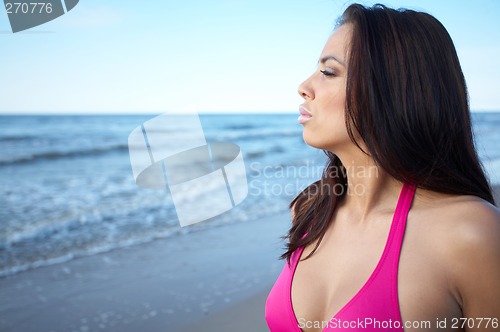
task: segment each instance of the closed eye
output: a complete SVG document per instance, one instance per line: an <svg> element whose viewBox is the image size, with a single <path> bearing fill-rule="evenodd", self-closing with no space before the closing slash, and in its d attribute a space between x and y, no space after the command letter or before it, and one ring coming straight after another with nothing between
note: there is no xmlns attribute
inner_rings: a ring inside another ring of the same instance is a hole
<svg viewBox="0 0 500 332"><path fill-rule="evenodd" d="M326 76L336 76L336 73L331 71L324 70L320 70L321 73Z"/></svg>

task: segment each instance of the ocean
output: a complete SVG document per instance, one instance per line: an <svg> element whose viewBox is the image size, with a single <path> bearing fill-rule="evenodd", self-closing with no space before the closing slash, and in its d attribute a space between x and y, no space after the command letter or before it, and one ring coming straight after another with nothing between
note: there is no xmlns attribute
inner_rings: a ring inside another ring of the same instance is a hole
<svg viewBox="0 0 500 332"><path fill-rule="evenodd" d="M0 116L0 277L10 275L41 266L62 262L78 257L151 241L158 238L176 238L205 228L246 221L287 210L289 202L310 183L319 178L326 160L324 153L305 144L302 138L302 126L296 123L297 114L235 114L227 115L201 114L200 118L207 142L231 142L240 146L246 169L248 184L248 195L243 202L231 210L197 224L181 228L171 196L167 189L151 189L139 187L133 177L127 142L131 131L156 115L80 115ZM473 122L478 152L493 184L500 184L500 112L473 113Z"/></svg>

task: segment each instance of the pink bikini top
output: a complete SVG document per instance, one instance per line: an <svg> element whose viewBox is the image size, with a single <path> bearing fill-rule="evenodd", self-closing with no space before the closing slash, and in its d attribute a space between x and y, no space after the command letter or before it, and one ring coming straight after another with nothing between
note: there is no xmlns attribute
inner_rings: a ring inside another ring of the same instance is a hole
<svg viewBox="0 0 500 332"><path fill-rule="evenodd" d="M286 262L284 267L269 294L265 306L265 319L271 332L302 332L301 327L320 327L324 327L323 332L330 331L345 331L343 330L368 332L375 331L404 331L398 301L398 266L401 247L406 225L407 216L414 196L415 187L404 183L399 197L386 244L379 262L367 281L351 300L336 314L327 322L308 322L304 320L297 320L293 308L291 298L291 288L293 276L304 247L299 248L293 252L290 258L290 267Z"/></svg>

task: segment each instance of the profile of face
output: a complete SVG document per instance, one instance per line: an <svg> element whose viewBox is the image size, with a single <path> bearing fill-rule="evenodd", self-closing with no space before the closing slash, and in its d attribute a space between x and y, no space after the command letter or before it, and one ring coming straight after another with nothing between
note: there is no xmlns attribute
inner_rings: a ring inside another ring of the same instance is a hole
<svg viewBox="0 0 500 332"><path fill-rule="evenodd" d="M299 109L301 114L298 121L304 126L303 139L309 146L330 151L338 154L348 148L352 148L353 144L349 137L345 123L346 86L348 65L346 59L352 28L350 24L343 24L334 31L324 46L318 64L318 69L299 86L298 92L304 100Z"/></svg>

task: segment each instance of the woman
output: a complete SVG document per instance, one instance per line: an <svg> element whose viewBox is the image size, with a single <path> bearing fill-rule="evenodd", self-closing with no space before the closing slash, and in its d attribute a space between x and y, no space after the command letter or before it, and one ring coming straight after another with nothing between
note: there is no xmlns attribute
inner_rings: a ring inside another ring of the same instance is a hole
<svg viewBox="0 0 500 332"><path fill-rule="evenodd" d="M465 82L453 43L445 28L432 15L408 10L392 10L380 4L369 8L354 4L347 8L323 49L317 69L298 89L305 102L300 107L299 122L304 125L303 138L307 144L325 151L329 159L322 178L308 187L291 202L293 224L288 235L287 251L282 255L287 261L266 302L266 320L271 332L318 331L487 331L500 330L500 213L494 205L493 195L475 151Z"/></svg>

